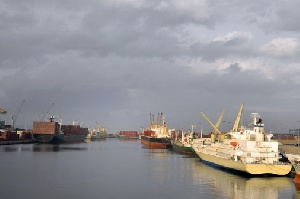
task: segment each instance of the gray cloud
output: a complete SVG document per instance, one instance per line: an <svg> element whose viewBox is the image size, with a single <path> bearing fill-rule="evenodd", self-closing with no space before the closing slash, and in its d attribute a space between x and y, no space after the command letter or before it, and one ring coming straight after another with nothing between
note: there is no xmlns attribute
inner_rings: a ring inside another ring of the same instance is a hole
<svg viewBox="0 0 300 199"><path fill-rule="evenodd" d="M199 114L202 110L215 121L224 107L229 108L225 120L233 122L241 102L245 101L245 119L250 112L261 112L267 122L276 130L279 123L285 123L286 129L298 123L297 112L299 96L299 38L297 20L297 1L290 1L283 4L279 1L242 2L238 1L223 2L218 0L212 1L139 1L135 0L93 1L85 2L80 0L43 2L35 0L23 1L0 1L0 108L8 109L8 114L1 117L9 122L11 116L24 98L26 101L18 119L18 126L23 127L26 121L28 128L51 103L55 103L65 122L69 123L73 120L80 120L87 126L94 125L96 120L105 126L109 131L134 130L148 126L149 113L164 112L170 128L188 128L192 124L204 124L207 131L211 128Z"/></svg>

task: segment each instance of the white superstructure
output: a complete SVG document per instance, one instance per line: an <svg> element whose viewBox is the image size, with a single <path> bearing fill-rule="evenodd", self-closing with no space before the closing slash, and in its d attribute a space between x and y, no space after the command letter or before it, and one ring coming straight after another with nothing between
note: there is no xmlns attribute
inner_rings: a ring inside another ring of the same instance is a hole
<svg viewBox="0 0 300 199"><path fill-rule="evenodd" d="M238 129L233 127L236 131L231 131L225 134L220 132L217 134L212 134L210 139L200 139L194 140L193 147L198 156L203 160L220 166L246 172L252 174L268 174L285 175L289 173L291 169L291 164L279 162L278 151L278 141L271 141L272 134L264 134L264 125L258 113L252 113L251 116L253 119L253 127L251 128L242 127Z"/></svg>

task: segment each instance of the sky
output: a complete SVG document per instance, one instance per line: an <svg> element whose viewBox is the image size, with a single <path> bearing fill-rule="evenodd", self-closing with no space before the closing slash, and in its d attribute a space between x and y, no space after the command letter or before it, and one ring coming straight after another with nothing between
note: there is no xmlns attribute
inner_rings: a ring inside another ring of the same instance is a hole
<svg viewBox="0 0 300 199"><path fill-rule="evenodd" d="M86 127L96 127L96 121L106 128L109 133L124 130L138 130L149 127L151 114L163 113L168 127L188 130L193 124L199 133L201 125L205 133L210 132L212 128L200 113L204 112L213 123L217 121L223 109L227 108L220 130L230 130L236 118L241 103L245 102L242 121L245 125L253 120L248 116L254 112L260 114L266 130L278 133L287 133L289 129L300 128L300 61L299 50L300 28L299 1L265 0L246 1L242 0L191 0L187 1L177 0L63 0L44 1L40 0L0 0L0 108L7 109L7 115L0 115L0 119L11 124L11 117L15 114L15 126L21 128L32 128L32 122L42 120L48 115L59 115L65 125L75 121Z"/></svg>

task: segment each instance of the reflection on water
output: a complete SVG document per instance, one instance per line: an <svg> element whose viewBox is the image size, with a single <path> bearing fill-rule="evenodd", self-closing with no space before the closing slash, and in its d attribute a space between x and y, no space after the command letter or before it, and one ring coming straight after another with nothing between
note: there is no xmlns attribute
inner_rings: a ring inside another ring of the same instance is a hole
<svg viewBox="0 0 300 199"><path fill-rule="evenodd" d="M294 184L295 186L296 191L294 197L295 198L300 199L300 184Z"/></svg>
<svg viewBox="0 0 300 199"><path fill-rule="evenodd" d="M265 177L251 178L247 176L238 175L208 166L202 163L197 156L193 157L182 155L166 149L151 149L143 147L139 141L133 140L121 141L115 138L110 139L72 144L37 144L0 146L0 155L1 159L0 170L5 172L0 172L0 185L2 189L1 198L22 198L29 199L42 198L46 199L55 198L75 199L84 198L141 198L145 199L162 198L180 198L189 199L203 198L226 199L261 199L300 198L300 189L295 186L291 177Z"/></svg>
<svg viewBox="0 0 300 199"><path fill-rule="evenodd" d="M292 198L294 190L294 184L291 178L287 177L250 177L241 176L239 172L237 175L213 168L199 161L194 163L193 170L193 182L199 186L208 185L210 186L211 191L219 190L224 198L243 198L247 199L270 198L274 199L279 198Z"/></svg>
<svg viewBox="0 0 300 199"><path fill-rule="evenodd" d="M239 171L238 173L225 171L211 167L203 163L196 157L182 156L163 149L148 149L148 155L154 162L150 172L152 173L151 178L165 188L168 180L181 181L184 179L188 179L192 181L193 186L189 186L198 191L200 196L206 196L209 198L219 198L242 199L258 199L262 198L266 199L295 198L299 198L299 193L295 191L294 183L291 178L285 176L275 177L250 177L246 175L244 177ZM189 160L189 164L185 163Z"/></svg>
<svg viewBox="0 0 300 199"><path fill-rule="evenodd" d="M135 138L120 138L119 141L124 142L138 142L136 141L140 142L140 140ZM116 139L114 138L113 138L111 139Z"/></svg>
<svg viewBox="0 0 300 199"><path fill-rule="evenodd" d="M8 145L3 146L0 148L2 152L15 152L19 151L20 152L24 151L41 152L55 152L71 150L70 151L82 150L86 150L89 148L85 147L81 147L71 144L34 144L30 145L16 145L6 146Z"/></svg>
<svg viewBox="0 0 300 199"><path fill-rule="evenodd" d="M81 147L71 144L63 144L65 145L59 144L37 144L39 145L35 145L32 147L32 151L37 152L51 152L68 151L74 151L87 150L87 147Z"/></svg>

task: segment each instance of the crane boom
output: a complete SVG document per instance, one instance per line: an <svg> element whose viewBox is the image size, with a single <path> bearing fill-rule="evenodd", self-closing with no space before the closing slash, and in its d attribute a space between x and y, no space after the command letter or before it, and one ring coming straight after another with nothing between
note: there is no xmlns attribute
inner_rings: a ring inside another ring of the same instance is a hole
<svg viewBox="0 0 300 199"><path fill-rule="evenodd" d="M19 115L19 113L20 113L24 103L25 103L25 100L22 100L22 101L18 108L16 112L12 117L12 128L14 128L14 126L16 123L17 119Z"/></svg>
<svg viewBox="0 0 300 199"><path fill-rule="evenodd" d="M218 130L218 129L208 118L202 111L201 113L202 115L214 129L214 130L220 134L222 133Z"/></svg>
<svg viewBox="0 0 300 199"><path fill-rule="evenodd" d="M234 132L238 131L238 127L240 122L241 116L243 109L244 105L244 101L241 105L241 106L236 119L232 130Z"/></svg>
<svg viewBox="0 0 300 199"><path fill-rule="evenodd" d="M4 109L0 109L0 114L6 114L8 112Z"/></svg>
<svg viewBox="0 0 300 199"><path fill-rule="evenodd" d="M52 108L53 107L55 106L55 103L51 103L46 110L45 112L44 110L44 114L41 120L42 121L48 121L48 120L50 117L49 112Z"/></svg>
<svg viewBox="0 0 300 199"><path fill-rule="evenodd" d="M99 132L105 132L105 127L103 127L97 122L96 122L98 129Z"/></svg>
<svg viewBox="0 0 300 199"><path fill-rule="evenodd" d="M215 126L216 126L217 130L218 129L221 123L223 118L226 111L226 108L224 108ZM216 131L214 127L212 131L214 134Z"/></svg>

